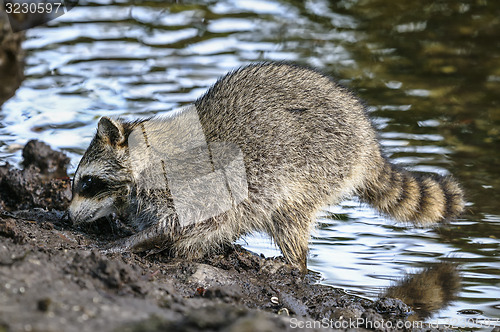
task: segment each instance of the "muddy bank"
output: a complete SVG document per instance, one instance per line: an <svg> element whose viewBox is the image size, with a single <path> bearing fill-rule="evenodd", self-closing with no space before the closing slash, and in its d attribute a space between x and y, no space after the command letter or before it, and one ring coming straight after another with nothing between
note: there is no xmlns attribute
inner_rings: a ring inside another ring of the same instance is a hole
<svg viewBox="0 0 500 332"><path fill-rule="evenodd" d="M272 331L291 330L301 326L315 330L326 331L328 326L339 327L379 328L407 323L416 316L414 310L399 299L384 298L374 301L358 298L327 286L316 284L310 275L302 276L298 270L284 263L281 258L264 258L235 245L224 253L197 261L168 258L165 254L103 254L99 250L111 240L126 233L113 225L96 225L94 230L73 229L64 212L71 197L70 181L66 173L67 157L40 142L32 141L23 150L24 161L22 170L13 169L10 165L0 167L0 287L0 331L254 331ZM404 297L394 289L393 294Z"/></svg>

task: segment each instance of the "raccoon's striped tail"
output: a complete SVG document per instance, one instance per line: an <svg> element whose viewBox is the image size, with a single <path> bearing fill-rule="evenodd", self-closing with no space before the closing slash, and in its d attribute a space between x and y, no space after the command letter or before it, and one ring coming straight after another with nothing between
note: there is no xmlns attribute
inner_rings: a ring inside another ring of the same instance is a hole
<svg viewBox="0 0 500 332"><path fill-rule="evenodd" d="M377 175L365 182L365 186L359 193L359 197L382 213L387 215L399 221L410 222L420 226L427 226L437 222L448 221L456 218L463 212L465 203L462 190L457 182L450 177L439 177L421 176L399 169L394 165L385 160Z"/></svg>

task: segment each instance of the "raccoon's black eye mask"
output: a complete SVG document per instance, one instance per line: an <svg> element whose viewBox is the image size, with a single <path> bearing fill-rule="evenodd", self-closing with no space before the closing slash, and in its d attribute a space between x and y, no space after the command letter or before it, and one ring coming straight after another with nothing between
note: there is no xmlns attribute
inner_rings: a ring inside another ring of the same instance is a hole
<svg viewBox="0 0 500 332"><path fill-rule="evenodd" d="M108 191L109 186L105 181L95 176L83 176L77 184L74 190L74 192L84 197L93 197L101 193Z"/></svg>

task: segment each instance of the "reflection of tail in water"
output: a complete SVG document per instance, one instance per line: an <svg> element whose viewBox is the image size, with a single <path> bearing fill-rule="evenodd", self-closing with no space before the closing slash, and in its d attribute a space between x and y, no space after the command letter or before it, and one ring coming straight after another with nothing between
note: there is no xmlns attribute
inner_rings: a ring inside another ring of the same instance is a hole
<svg viewBox="0 0 500 332"><path fill-rule="evenodd" d="M398 298L413 308L416 314L409 319L421 319L430 316L433 312L446 306L455 298L460 288L460 278L455 264L442 262L425 269L420 273L407 276L396 285L388 288L383 296Z"/></svg>

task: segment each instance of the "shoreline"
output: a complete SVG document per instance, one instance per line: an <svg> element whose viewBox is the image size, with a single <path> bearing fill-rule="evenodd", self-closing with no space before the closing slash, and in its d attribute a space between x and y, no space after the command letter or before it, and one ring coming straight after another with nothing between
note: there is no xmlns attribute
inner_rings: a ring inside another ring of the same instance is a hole
<svg viewBox="0 0 500 332"><path fill-rule="evenodd" d="M55 151L42 142L30 141L23 150L24 170L13 169L10 165L0 166L1 207L0 214L0 284L5 285L0 300L0 331L24 331L28 330L63 331L143 331L170 330L189 331L296 330L323 331L352 328L382 330L401 330L414 329L416 317L409 306L399 299L383 297L374 301L347 294L341 290L316 283L310 274L302 275L299 270L285 263L282 257L265 258L236 245L220 254L194 261L168 257L165 253L126 253L104 254L100 251L111 241L126 234L121 229L105 223L88 230L75 229L70 223L65 212L71 196L71 184L65 170L69 160L63 153ZM421 327L417 324L417 330L440 330L440 327Z"/></svg>

